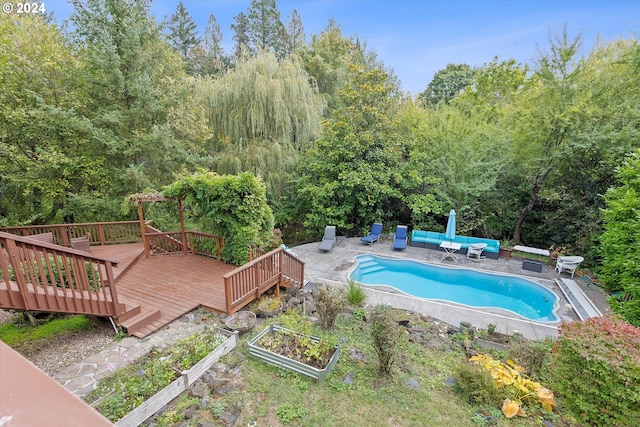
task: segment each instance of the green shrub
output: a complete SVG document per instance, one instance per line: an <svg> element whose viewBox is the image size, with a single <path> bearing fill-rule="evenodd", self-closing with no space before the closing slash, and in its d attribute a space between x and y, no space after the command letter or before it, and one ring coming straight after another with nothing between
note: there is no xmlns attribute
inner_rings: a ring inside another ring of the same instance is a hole
<svg viewBox="0 0 640 427"><path fill-rule="evenodd" d="M347 285L347 300L350 305L357 307L361 307L364 303L367 297L365 292L360 284L354 281L350 280Z"/></svg>
<svg viewBox="0 0 640 427"><path fill-rule="evenodd" d="M289 404L281 404L276 410L276 414L279 420L284 424L286 424L299 418L302 418L307 415L310 411L306 408L301 406L296 406Z"/></svg>
<svg viewBox="0 0 640 427"><path fill-rule="evenodd" d="M314 299L321 325L325 329L332 329L338 315L345 306L347 302L344 288L339 286L319 285L314 294Z"/></svg>
<svg viewBox="0 0 640 427"><path fill-rule="evenodd" d="M391 368L393 364L397 349L397 343L401 333L400 329L393 316L393 312L391 307L383 304L379 304L372 309L370 315L372 328L371 330L373 341L373 345L378 356L380 364L379 366L381 373L388 375L391 373Z"/></svg>
<svg viewBox="0 0 640 427"><path fill-rule="evenodd" d="M362 321L366 320L367 315L367 311L362 307L358 307L360 308L355 309L352 315L354 318Z"/></svg>
<svg viewBox="0 0 640 427"><path fill-rule="evenodd" d="M492 377L490 372L480 366L471 364L465 361L459 364L453 373L453 377L456 382L455 389L471 402L475 403L486 404L493 406L498 406L505 397L494 385Z"/></svg>
<svg viewBox="0 0 640 427"><path fill-rule="evenodd" d="M552 342L543 341L516 340L509 343L508 354L508 359L513 359L517 364L526 368L528 375L535 379L542 379L546 378L549 370L550 358L552 346Z"/></svg>
<svg viewBox="0 0 640 427"><path fill-rule="evenodd" d="M609 315L602 317L592 318L582 322L563 323L561 333L553 350L551 360L551 379L554 389L564 397L564 403L581 422L602 426L636 426L640 416L640 329L626 322L616 315Z"/></svg>

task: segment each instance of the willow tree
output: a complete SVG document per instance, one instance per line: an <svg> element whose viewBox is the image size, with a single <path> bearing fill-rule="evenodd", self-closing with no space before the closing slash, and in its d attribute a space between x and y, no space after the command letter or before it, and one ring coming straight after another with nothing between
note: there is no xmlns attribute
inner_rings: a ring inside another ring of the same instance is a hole
<svg viewBox="0 0 640 427"><path fill-rule="evenodd" d="M272 52L262 52L255 56L238 62L235 69L215 80L204 80L201 89L201 93L214 137L213 149L216 156L216 168L219 173L232 174L247 171L263 177L272 199L278 200L283 194L302 150L310 144L320 133L323 102L316 87L311 84L308 76L294 55L279 61Z"/></svg>

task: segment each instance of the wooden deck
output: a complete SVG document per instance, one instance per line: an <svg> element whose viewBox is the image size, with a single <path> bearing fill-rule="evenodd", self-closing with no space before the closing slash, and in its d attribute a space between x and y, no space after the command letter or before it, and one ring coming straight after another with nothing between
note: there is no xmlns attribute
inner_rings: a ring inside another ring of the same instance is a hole
<svg viewBox="0 0 640 427"><path fill-rule="evenodd" d="M127 222L14 228L0 235L0 308L67 313L79 313L110 317L131 335L144 337L200 306L215 312L230 314L239 310L271 288L296 284L303 286L305 264L281 248L259 256L240 268L218 261L225 242L217 236L196 231L162 232L149 228L139 240L146 241L149 256L145 257L145 243L136 243L135 229ZM61 240L73 244L77 239L78 229L90 245L73 248L58 244Z"/></svg>
<svg viewBox="0 0 640 427"><path fill-rule="evenodd" d="M92 254L118 261L118 267L114 268L119 299L130 311L140 305L139 313L118 322L124 327L130 329L133 335L143 337L148 335L195 309L201 307L217 312L225 312L226 304L223 276L237 267L209 258L196 255L159 255L144 259L143 245L139 243L114 245L96 246L91 247ZM149 324L143 325L150 315L156 317ZM141 323L140 328L135 323Z"/></svg>
<svg viewBox="0 0 640 427"><path fill-rule="evenodd" d="M216 312L225 312L225 290L222 276L235 269L235 266L197 255L167 255L140 259L132 268L117 280L117 289L120 300L128 306L139 304L142 312L141 317L145 317L144 314L157 312L158 317L151 322L133 331L133 335L143 337L157 330L200 306ZM130 328L129 320L123 320L122 326ZM137 320L132 318L132 323Z"/></svg>

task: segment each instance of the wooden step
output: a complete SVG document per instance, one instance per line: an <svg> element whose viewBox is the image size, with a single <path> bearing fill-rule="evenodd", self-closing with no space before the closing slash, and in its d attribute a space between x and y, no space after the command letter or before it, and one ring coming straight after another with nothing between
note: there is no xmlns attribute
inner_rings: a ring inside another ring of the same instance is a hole
<svg viewBox="0 0 640 427"><path fill-rule="evenodd" d="M160 310L158 309L142 308L140 313L124 321L119 322L120 326L126 329L129 335L134 335L138 329L142 328L154 321L159 319L161 316Z"/></svg>
<svg viewBox="0 0 640 427"><path fill-rule="evenodd" d="M121 323L141 313L141 307L139 304L133 305L125 304L126 309L117 318L118 323Z"/></svg>

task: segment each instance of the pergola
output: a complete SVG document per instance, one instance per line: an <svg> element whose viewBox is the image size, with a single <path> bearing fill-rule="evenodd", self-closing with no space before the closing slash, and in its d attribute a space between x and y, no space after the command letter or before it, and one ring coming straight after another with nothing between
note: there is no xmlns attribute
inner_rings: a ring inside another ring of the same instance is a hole
<svg viewBox="0 0 640 427"><path fill-rule="evenodd" d="M145 194L134 194L129 196L129 202L136 202L144 250L145 257L149 259L149 249L147 244L146 227L142 205L143 202L159 202L176 200L174 198L166 197L160 192ZM178 203L178 208L180 228L181 241L184 254L187 255L187 247L186 234L184 222L182 203L182 199L177 199Z"/></svg>

